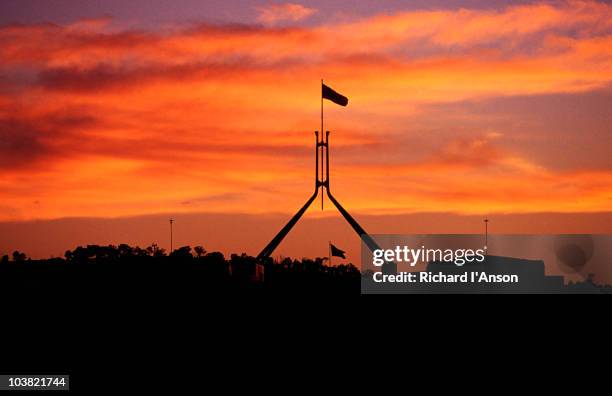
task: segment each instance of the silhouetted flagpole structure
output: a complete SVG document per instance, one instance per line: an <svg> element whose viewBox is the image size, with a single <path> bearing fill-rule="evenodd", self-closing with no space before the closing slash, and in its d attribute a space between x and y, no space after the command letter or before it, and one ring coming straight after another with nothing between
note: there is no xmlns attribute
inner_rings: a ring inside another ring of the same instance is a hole
<svg viewBox="0 0 612 396"><path fill-rule="evenodd" d="M319 131L315 131L315 137L316 141L315 150L315 189L312 195L301 208L266 246L258 255L258 259L269 257L301 217L316 198L319 192L319 188L325 188L327 192L327 196L371 251L381 248L377 244L358 223L342 206L331 193L329 179L329 136L330 132L326 130L325 137L321 132L321 140L319 140ZM321 79L322 86L321 107L321 131L323 131L323 99L327 99L342 106L348 105L348 99L324 84ZM321 150L321 174L319 178L319 147ZM325 167L323 163L323 151L325 151ZM323 168L325 168L325 179L324 174Z"/></svg>

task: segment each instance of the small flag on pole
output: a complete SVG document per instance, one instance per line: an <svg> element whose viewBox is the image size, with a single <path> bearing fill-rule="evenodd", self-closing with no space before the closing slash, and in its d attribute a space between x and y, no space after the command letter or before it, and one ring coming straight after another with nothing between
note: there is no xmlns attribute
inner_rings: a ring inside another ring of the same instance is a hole
<svg viewBox="0 0 612 396"><path fill-rule="evenodd" d="M331 88L324 84L322 84L322 97L323 99L327 99L339 105L343 106L347 106L348 102L348 98L342 95L335 91Z"/></svg>
<svg viewBox="0 0 612 396"><path fill-rule="evenodd" d="M345 255L345 251L342 250L336 247L332 244L330 242L331 256L333 256L340 257L346 259Z"/></svg>

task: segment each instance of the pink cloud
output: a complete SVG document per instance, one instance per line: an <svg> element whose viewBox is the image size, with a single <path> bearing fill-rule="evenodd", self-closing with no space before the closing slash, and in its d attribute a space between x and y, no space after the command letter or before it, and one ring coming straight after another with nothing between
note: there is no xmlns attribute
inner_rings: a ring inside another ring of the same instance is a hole
<svg viewBox="0 0 612 396"><path fill-rule="evenodd" d="M293 3L285 3L281 4L275 4L257 7L258 16L256 20L267 25L273 25L279 22L288 21L295 22L306 18L317 12L317 10L313 8L309 8L299 4Z"/></svg>

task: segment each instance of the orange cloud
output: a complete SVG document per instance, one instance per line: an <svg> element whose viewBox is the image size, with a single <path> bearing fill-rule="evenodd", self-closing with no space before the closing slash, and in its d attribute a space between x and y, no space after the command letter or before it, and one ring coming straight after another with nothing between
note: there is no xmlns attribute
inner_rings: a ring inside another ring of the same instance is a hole
<svg viewBox="0 0 612 396"><path fill-rule="evenodd" d="M431 109L442 104L492 101L499 98L588 93L609 89L612 77L612 7L599 2L574 2L513 6L497 10L449 10L408 12L311 27L191 26L176 30L144 31L110 29L108 20L85 21L66 26L48 24L0 26L0 220L88 216L122 216L149 213L204 211L217 212L290 212L312 187L313 129L318 129L320 77L352 99L347 109L326 104L327 124L332 131L334 191L351 207L366 213L434 211L475 212L601 211L612 210L611 167L546 166L547 141L574 156L587 158L596 149L612 143L609 135L583 130L570 133L590 135L589 144L576 145L577 138L557 137L555 120L534 121L498 106L495 117L504 121L492 132L491 120L475 113L445 114ZM580 113L586 124L610 125L603 111ZM307 13L295 11L288 19L307 17Z"/></svg>

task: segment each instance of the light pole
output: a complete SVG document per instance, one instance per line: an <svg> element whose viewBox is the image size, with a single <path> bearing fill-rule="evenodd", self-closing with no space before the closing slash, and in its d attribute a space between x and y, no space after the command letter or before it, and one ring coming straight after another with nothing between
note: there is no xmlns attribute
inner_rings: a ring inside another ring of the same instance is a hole
<svg viewBox="0 0 612 396"><path fill-rule="evenodd" d="M489 222L488 218L486 218L484 219L485 227L485 245L484 247L485 251L485 255L488 251L488 222Z"/></svg>
<svg viewBox="0 0 612 396"><path fill-rule="evenodd" d="M169 220L170 226L170 250L169 254L171 254L173 250L173 225L174 219L170 218Z"/></svg>

